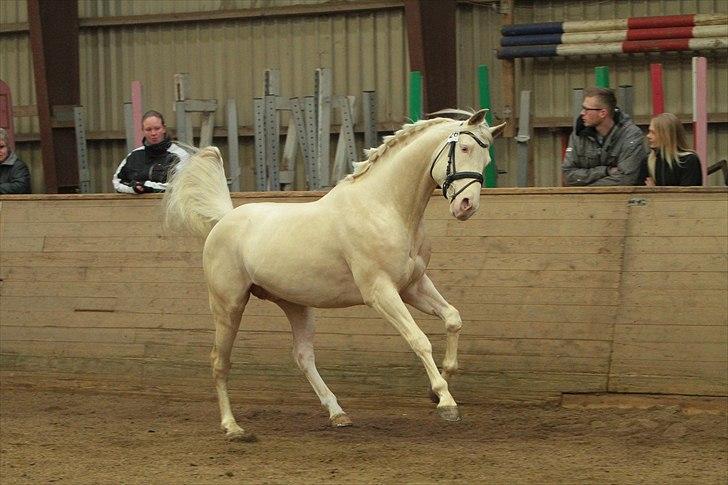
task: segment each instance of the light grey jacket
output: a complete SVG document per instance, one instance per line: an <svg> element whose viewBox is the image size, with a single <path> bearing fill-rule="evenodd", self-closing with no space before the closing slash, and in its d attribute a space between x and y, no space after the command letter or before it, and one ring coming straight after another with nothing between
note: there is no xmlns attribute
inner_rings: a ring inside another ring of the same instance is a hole
<svg viewBox="0 0 728 485"><path fill-rule="evenodd" d="M596 130L592 127L585 127L581 118L577 119L576 129L572 132L562 168L565 184L571 186L625 186L639 184L640 165L647 156L649 152L644 135L628 116L617 110L615 114L615 125L601 144L598 140ZM618 167L621 172L614 175L608 175L608 167Z"/></svg>

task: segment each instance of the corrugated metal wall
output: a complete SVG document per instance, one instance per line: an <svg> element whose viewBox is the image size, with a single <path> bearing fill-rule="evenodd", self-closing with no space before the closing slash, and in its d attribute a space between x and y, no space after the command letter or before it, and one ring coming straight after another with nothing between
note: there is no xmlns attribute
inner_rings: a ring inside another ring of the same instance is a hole
<svg viewBox="0 0 728 485"><path fill-rule="evenodd" d="M630 85L634 86L634 116L649 116L651 112L651 98L649 64L658 62L663 65L663 79L665 94L665 110L690 118L692 113L692 87L691 60L694 55L702 55L708 58L709 73L708 84L708 113L728 113L728 60L725 51L694 52L628 54L616 56L582 56L516 60L516 82L518 90L532 90L531 107L534 116L543 117L570 116L572 89L594 85L594 67L607 65L610 75L610 86ZM608 19L619 19L637 16L654 16L699 13L728 13L728 3L723 0L638 0L629 1L609 0L574 1L555 0L515 0L514 23ZM557 136L548 129L536 129L534 143L534 159L538 165L536 172L536 186L559 186L561 146ZM709 163L728 157L725 125L710 124L708 153ZM722 185L721 175L715 174L711 179L711 185Z"/></svg>
<svg viewBox="0 0 728 485"><path fill-rule="evenodd" d="M582 56L515 60L516 104L514 108L517 114L520 90L531 90L531 116L543 119L570 116L572 105L572 89L594 85L594 67L605 66L609 68L611 86L630 85L634 87L634 114L642 118L651 114L649 63L662 62L667 111L690 117L692 110L692 87L691 60L695 52L680 53L654 53L613 56ZM475 71L478 64L487 64L491 73L491 98L496 115L502 115L503 108L500 90L502 63L495 55L500 41L500 17L498 4L478 5L464 4L459 7L458 23L459 69L458 98L461 106L477 106L478 96ZM515 0L514 23L521 23L625 18L636 16L671 15L693 13L728 13L728 2L720 1L657 0L627 1L605 0L579 1ZM530 143L535 169L535 186L560 186L561 137L569 128L543 127L534 129ZM709 71L708 109L710 113L728 113L728 59L722 51L699 53L708 57ZM513 141L496 144L499 168L509 172L499 177L499 185L512 186L516 184L515 147ZM708 151L709 163L728 157L728 142L725 124L710 124L709 129ZM711 185L723 185L721 175L715 173L710 180Z"/></svg>
<svg viewBox="0 0 728 485"><path fill-rule="evenodd" d="M144 84L144 106L164 112L173 128L174 73L190 72L192 98L216 98L221 106L229 98L236 99L243 133L252 132L252 98L263 94L264 70L279 69L283 96L313 95L315 68L332 68L334 94L359 96L362 90L375 89L378 97L378 120L380 128L393 128L404 122L407 114L407 84L408 62L404 10L400 7L371 12L338 13L329 15L252 18L177 23L83 26L80 39L81 101L88 108L89 152L97 191L111 191L110 175L125 153L122 103L128 101L130 81L139 80ZM629 84L635 86L635 114L649 115L649 62L664 63L667 110L689 115L692 103L690 64L691 53L621 55L617 57L588 56L516 61L516 90L532 89L532 114L538 118L565 117L571 112L571 88L592 85L594 66L609 65L612 85ZM479 105L475 70L479 64L489 65L495 116L503 115L500 92L502 63L495 56L500 36L500 15L498 2L462 2L458 8L458 92L459 107L468 108ZM549 1L516 0L515 22L621 18L638 15L728 12L728 3L719 0ZM93 23L93 18L275 7L319 4L323 1L279 0L211 0L198 2L81 0L78 7L82 22ZM27 29L0 29L0 77L12 86L15 106L35 105L32 65ZM531 142L537 186L559 186L562 128L537 128ZM707 52L709 59L709 112L728 113L728 58ZM21 156L32 163L34 190L41 191L40 154L35 117L16 118L16 131L28 141L18 146ZM498 180L501 186L516 185L514 140L500 140L496 145L499 168L509 171ZM0 1L0 27L27 22L26 1ZM709 132L709 162L728 155L727 125L711 124ZM243 189L253 189L252 137L241 138ZM219 124L225 119L223 110L216 116ZM718 184L717 174L710 182ZM299 179L296 188L304 188Z"/></svg>

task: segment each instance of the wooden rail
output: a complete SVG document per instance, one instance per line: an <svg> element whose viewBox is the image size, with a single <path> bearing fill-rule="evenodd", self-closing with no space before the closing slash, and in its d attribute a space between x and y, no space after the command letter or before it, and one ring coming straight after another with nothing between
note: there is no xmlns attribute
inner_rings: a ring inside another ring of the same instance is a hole
<svg viewBox="0 0 728 485"><path fill-rule="evenodd" d="M491 398L550 399L565 393L614 392L724 396L728 394L728 188L640 188L594 189L491 189L483 192L480 211L467 223L452 219L442 197L434 196L425 216L434 251L428 273L446 298L460 310L464 323L460 351L461 373L452 383L453 396L467 404ZM51 376L74 380L105 379L149 390L164 384L187 391L212 388L208 359L213 333L201 267L200 244L188 238L164 234L160 226L159 195L60 195L0 196L0 370L3 376ZM401 397L422 397L426 380L422 366L397 332L366 307L318 311L317 361L322 374L341 399L387 393ZM316 399L290 357L291 337L286 319L275 305L253 299L247 307L233 357L232 389L257 389L256 397L298 394ZM233 194L236 205L264 200L311 201L322 193L290 192ZM438 360L444 355L444 330L441 321L412 311L431 340Z"/></svg>

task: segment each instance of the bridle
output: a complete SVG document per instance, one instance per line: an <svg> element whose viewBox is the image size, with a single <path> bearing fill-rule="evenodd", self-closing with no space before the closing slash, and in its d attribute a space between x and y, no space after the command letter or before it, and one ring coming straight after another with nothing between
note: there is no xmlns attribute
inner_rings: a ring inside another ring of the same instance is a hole
<svg viewBox="0 0 728 485"><path fill-rule="evenodd" d="M482 173L468 171L458 172L456 168L455 149L458 140L461 134L466 134L473 138L481 147L488 148L488 145L481 141L476 135L469 131L453 132L446 140L445 143L431 163L430 176L437 183L432 174L435 164L444 150L449 144L448 161L446 172L446 177L442 185L442 190L443 196L447 199L447 192L452 183L456 180L463 179L473 179L454 194L450 199L451 202L463 191L472 184L477 183L483 184L483 177Z"/></svg>

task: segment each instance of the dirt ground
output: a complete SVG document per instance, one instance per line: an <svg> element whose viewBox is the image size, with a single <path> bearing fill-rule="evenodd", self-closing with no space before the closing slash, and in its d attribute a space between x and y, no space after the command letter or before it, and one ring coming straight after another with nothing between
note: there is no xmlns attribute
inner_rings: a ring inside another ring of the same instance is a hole
<svg viewBox="0 0 728 485"><path fill-rule="evenodd" d="M219 428L217 404L212 400L170 401L168 397L130 394L38 390L0 387L0 482L5 485L19 483L199 484L216 483L551 483L727 483L728 428L726 413L687 413L676 406L659 406L648 409L572 409L555 404L533 405L493 403L460 406L465 419L457 423L441 422L426 398L420 403L395 403L375 410L375 399L341 403L355 423L352 428L330 429L324 411L309 403L266 404L234 402L240 424L259 437L256 443L227 442Z"/></svg>

